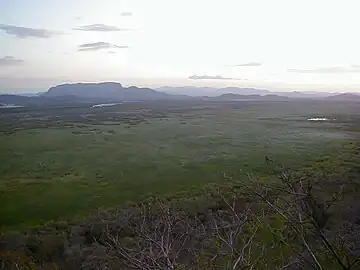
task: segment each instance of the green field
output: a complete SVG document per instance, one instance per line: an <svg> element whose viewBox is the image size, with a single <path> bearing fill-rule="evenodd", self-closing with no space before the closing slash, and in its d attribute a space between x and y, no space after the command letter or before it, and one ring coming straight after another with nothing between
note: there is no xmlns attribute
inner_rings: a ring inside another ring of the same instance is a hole
<svg viewBox="0 0 360 270"><path fill-rule="evenodd" d="M138 200L150 193L166 194L188 189L194 189L207 183L225 181L223 174L231 174L235 177L244 177L246 172L267 175L268 170L263 157L267 156L286 166L297 168L309 165L321 156L336 153L346 144L356 139L360 117L360 105L355 103L308 101L270 102L198 102L158 102L122 104L113 107L93 108L86 106L63 108L29 108L3 109L0 113L0 217L2 229L22 228L64 218L69 219L87 214L101 207L110 207L132 200ZM327 117L329 121L307 121L312 117Z"/></svg>

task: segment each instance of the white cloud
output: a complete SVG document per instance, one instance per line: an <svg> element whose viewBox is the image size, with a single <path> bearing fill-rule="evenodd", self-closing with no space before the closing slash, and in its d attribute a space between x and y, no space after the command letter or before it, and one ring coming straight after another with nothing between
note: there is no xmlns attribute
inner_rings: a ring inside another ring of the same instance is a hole
<svg viewBox="0 0 360 270"><path fill-rule="evenodd" d="M122 16L132 16L133 15L132 12L123 12L119 14Z"/></svg>
<svg viewBox="0 0 360 270"><path fill-rule="evenodd" d="M249 62L245 63L233 65L235 67L257 67L262 65L262 63L256 62Z"/></svg>
<svg viewBox="0 0 360 270"><path fill-rule="evenodd" d="M10 66L19 65L24 63L24 60L18 59L12 56L6 56L2 58L0 58L0 66Z"/></svg>
<svg viewBox="0 0 360 270"><path fill-rule="evenodd" d="M92 24L90 25L86 25L73 28L73 30L84 31L103 32L109 32L126 31L130 31L131 29L124 28L120 28L116 26L112 25L98 24Z"/></svg>
<svg viewBox="0 0 360 270"><path fill-rule="evenodd" d="M105 49L124 49L129 47L127 46L121 46L104 42L97 42L93 43L88 43L79 45L78 48L79 51L93 51Z"/></svg>
<svg viewBox="0 0 360 270"><path fill-rule="evenodd" d="M189 79L198 80L241 80L237 78L225 77L224 77L220 75L211 76L207 75L203 75L199 76L197 75L196 75L189 76Z"/></svg>
<svg viewBox="0 0 360 270"><path fill-rule="evenodd" d="M17 26L4 24L0 24L0 29L4 31L6 34L15 36L22 39L30 37L45 38L49 38L53 36L54 35L61 34L61 32L48 30L46 29L42 29L23 27Z"/></svg>

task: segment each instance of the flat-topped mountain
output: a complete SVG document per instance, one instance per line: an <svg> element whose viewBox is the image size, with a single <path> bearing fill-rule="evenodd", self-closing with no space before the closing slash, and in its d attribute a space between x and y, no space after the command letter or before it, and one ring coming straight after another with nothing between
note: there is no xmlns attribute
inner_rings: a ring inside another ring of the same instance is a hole
<svg viewBox="0 0 360 270"><path fill-rule="evenodd" d="M167 99L172 98L172 96L162 92L156 91L152 89L148 88L139 88L134 86L128 87L123 87L120 83L108 82L102 83L87 83L65 84L59 85L51 88L46 92L42 94L42 96L49 97L70 96L74 96L86 99L106 100L117 101L129 101L152 100Z"/></svg>

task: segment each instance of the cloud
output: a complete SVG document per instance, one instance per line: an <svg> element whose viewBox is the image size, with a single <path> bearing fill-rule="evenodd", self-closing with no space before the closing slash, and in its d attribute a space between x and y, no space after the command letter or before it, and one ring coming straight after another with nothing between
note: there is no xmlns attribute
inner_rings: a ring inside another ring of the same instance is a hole
<svg viewBox="0 0 360 270"><path fill-rule="evenodd" d="M197 75L196 75L189 76L189 79L198 80L241 80L237 78L225 77L224 77L220 75L211 76L207 75L203 75L199 76Z"/></svg>
<svg viewBox="0 0 360 270"><path fill-rule="evenodd" d="M86 25L73 28L73 30L84 31L104 32L108 32L123 31L130 31L133 29L120 28L116 26L111 25L99 24L94 24L90 25Z"/></svg>
<svg viewBox="0 0 360 270"><path fill-rule="evenodd" d="M119 15L124 16L132 16L132 12L123 12Z"/></svg>
<svg viewBox="0 0 360 270"><path fill-rule="evenodd" d="M328 74L347 73L355 73L360 72L360 65L353 65L350 67L323 67L315 69L287 69L288 72L301 73L315 74L317 73L324 74Z"/></svg>
<svg viewBox="0 0 360 270"><path fill-rule="evenodd" d="M78 46L78 50L81 51L94 51L104 49L121 49L128 48L128 46L121 46L104 42L94 42L96 43L92 43L82 44Z"/></svg>
<svg viewBox="0 0 360 270"><path fill-rule="evenodd" d="M14 25L0 24L0 29L4 31L6 34L15 36L22 39L30 37L45 38L49 38L54 35L61 34L61 32L46 30L48 29L40 29L23 27L15 26Z"/></svg>
<svg viewBox="0 0 360 270"><path fill-rule="evenodd" d="M252 67L261 66L262 64L263 63L255 62L247 62L249 63L245 63L234 65L232 66L236 67Z"/></svg>
<svg viewBox="0 0 360 270"><path fill-rule="evenodd" d="M2 58L0 58L0 66L10 66L19 65L23 64L24 60L18 59L14 57L10 56L6 56Z"/></svg>

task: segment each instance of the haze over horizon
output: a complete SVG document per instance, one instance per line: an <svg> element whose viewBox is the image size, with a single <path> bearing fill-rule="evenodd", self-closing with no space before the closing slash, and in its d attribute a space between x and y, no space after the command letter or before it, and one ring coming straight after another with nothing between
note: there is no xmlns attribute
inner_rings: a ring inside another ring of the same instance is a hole
<svg viewBox="0 0 360 270"><path fill-rule="evenodd" d="M113 81L127 86L131 85L153 87L170 86L249 87L262 88L278 91L303 91L360 92L360 38L357 34L357 27L360 23L356 0L339 1L335 0L312 0L292 1L281 0L263 1L227 0L223 1L201 0L194 1L138 0L107 0L103 1L87 0L55 0L51 1L41 0L26 1L16 0L2 0L0 4L0 92L28 92L43 91L52 86L63 83Z"/></svg>

